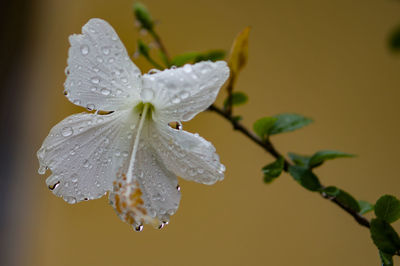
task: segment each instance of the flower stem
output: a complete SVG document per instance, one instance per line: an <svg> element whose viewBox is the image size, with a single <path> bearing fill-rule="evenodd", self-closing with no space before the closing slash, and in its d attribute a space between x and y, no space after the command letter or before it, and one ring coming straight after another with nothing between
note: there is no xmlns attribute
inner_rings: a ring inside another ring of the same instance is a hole
<svg viewBox="0 0 400 266"><path fill-rule="evenodd" d="M292 164L278 152L270 141L269 139L264 140L260 139L257 135L250 131L243 125L238 121L234 119L234 117L226 111L224 111L213 104L207 109L214 112L219 115L223 117L231 123L234 129L239 131L255 143L261 147L275 158L277 159L283 157L284 159L284 171L288 173L288 169ZM323 198L328 200L338 206L353 217L360 225L365 227L370 228L370 224L369 220L360 214L353 210L347 207L340 202L334 197L328 197L327 195L320 193Z"/></svg>

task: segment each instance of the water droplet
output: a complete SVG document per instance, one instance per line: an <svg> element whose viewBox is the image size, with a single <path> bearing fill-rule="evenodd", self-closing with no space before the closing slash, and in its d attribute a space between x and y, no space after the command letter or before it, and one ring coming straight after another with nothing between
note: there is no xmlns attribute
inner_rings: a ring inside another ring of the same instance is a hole
<svg viewBox="0 0 400 266"><path fill-rule="evenodd" d="M47 167L46 167L42 165L41 165L38 170L38 173L42 175L43 173L44 175L47 169Z"/></svg>
<svg viewBox="0 0 400 266"><path fill-rule="evenodd" d="M112 63L116 60L112 57L111 57L108 59L108 63Z"/></svg>
<svg viewBox="0 0 400 266"><path fill-rule="evenodd" d="M189 92L185 91L183 91L180 93L180 97L183 99L187 99L189 96Z"/></svg>
<svg viewBox="0 0 400 266"><path fill-rule="evenodd" d="M177 104L179 104L181 102L180 98L176 97L172 99L172 103Z"/></svg>
<svg viewBox="0 0 400 266"><path fill-rule="evenodd" d="M187 73L193 72L192 71L192 66L188 64L186 64L185 66L184 64L183 71Z"/></svg>
<svg viewBox="0 0 400 266"><path fill-rule="evenodd" d="M108 89L106 88L102 88L104 89L101 89L101 93L106 96L110 94L112 92Z"/></svg>
<svg viewBox="0 0 400 266"><path fill-rule="evenodd" d="M93 67L93 71L95 72L99 72L101 70L99 68L95 67Z"/></svg>
<svg viewBox="0 0 400 266"><path fill-rule="evenodd" d="M65 137L71 136L73 133L73 129L70 127L65 127L61 130L61 134Z"/></svg>
<svg viewBox="0 0 400 266"><path fill-rule="evenodd" d="M141 224L137 225L134 227L134 229L136 232L141 232L143 229L143 225Z"/></svg>
<svg viewBox="0 0 400 266"><path fill-rule="evenodd" d="M125 151L121 154L125 157L128 157L129 153L126 151Z"/></svg>
<svg viewBox="0 0 400 266"><path fill-rule="evenodd" d="M87 110L91 111L95 109L95 105L93 104L87 104L86 109L87 107ZM89 125L89 122L88 123Z"/></svg>
<svg viewBox="0 0 400 266"><path fill-rule="evenodd" d="M92 83L94 84L98 84L100 82L100 78L98 77L93 77L91 80Z"/></svg>
<svg viewBox="0 0 400 266"><path fill-rule="evenodd" d="M56 189L59 185L60 183L60 181L56 182L55 184L51 185L48 186L49 189L52 190Z"/></svg>
<svg viewBox="0 0 400 266"><path fill-rule="evenodd" d="M89 168L89 161L87 160L86 159L83 163L83 167L87 168L88 166Z"/></svg>
<svg viewBox="0 0 400 266"><path fill-rule="evenodd" d="M80 49L81 49L82 56L83 55L87 55L89 52L89 47L86 45L82 45Z"/></svg>
<svg viewBox="0 0 400 266"><path fill-rule="evenodd" d="M97 56L96 59L99 63L102 63L103 62L103 58L99 56Z"/></svg>
<svg viewBox="0 0 400 266"><path fill-rule="evenodd" d="M110 53L110 49L108 47L104 47L103 46L102 51L104 55L108 55Z"/></svg>
<svg viewBox="0 0 400 266"><path fill-rule="evenodd" d="M141 97L144 102L148 102L152 100L154 96L154 91L152 89L148 88L144 88L144 90L143 88L140 94Z"/></svg>
<svg viewBox="0 0 400 266"><path fill-rule="evenodd" d="M180 184L179 186L178 184L176 188L179 193L181 190Z"/></svg>
<svg viewBox="0 0 400 266"><path fill-rule="evenodd" d="M67 203L72 204L76 203L76 199L74 197L70 196L64 196L63 198Z"/></svg>
<svg viewBox="0 0 400 266"><path fill-rule="evenodd" d="M119 95L123 92L122 91L121 89L117 89L116 92L117 95Z"/></svg>
<svg viewBox="0 0 400 266"><path fill-rule="evenodd" d="M72 102L76 105L80 105L81 103L81 101L79 100L75 100Z"/></svg>
<svg viewBox="0 0 400 266"><path fill-rule="evenodd" d="M197 171L199 174L203 174L204 173L204 169L202 168L198 168Z"/></svg>

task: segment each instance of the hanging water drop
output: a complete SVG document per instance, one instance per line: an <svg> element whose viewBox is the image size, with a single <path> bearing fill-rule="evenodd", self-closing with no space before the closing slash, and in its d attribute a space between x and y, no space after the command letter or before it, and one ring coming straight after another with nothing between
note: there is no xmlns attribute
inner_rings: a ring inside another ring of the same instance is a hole
<svg viewBox="0 0 400 266"><path fill-rule="evenodd" d="M141 232L143 229L143 225L141 224L137 225L134 227L134 229L136 232Z"/></svg>
<svg viewBox="0 0 400 266"><path fill-rule="evenodd" d="M98 84L100 82L100 78L98 77L93 77L91 80L92 83L94 84Z"/></svg>
<svg viewBox="0 0 400 266"><path fill-rule="evenodd" d="M102 88L104 89L101 89L101 93L106 96L110 94L112 92L108 89L106 88Z"/></svg>

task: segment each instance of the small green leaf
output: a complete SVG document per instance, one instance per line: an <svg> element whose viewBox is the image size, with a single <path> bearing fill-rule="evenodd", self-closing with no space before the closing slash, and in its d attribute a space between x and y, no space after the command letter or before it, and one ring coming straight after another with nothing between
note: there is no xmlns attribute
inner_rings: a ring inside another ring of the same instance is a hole
<svg viewBox="0 0 400 266"><path fill-rule="evenodd" d="M296 166L289 166L289 172L296 181L304 187L309 190L313 191L317 191L321 189L321 185L319 181L317 176L305 167L294 165Z"/></svg>
<svg viewBox="0 0 400 266"><path fill-rule="evenodd" d="M146 7L146 6L139 2L135 2L137 3L134 3L133 8L134 14L137 20L141 25L142 28L146 29L151 31L153 29L154 23L152 18L151 15Z"/></svg>
<svg viewBox="0 0 400 266"><path fill-rule="evenodd" d="M313 121L312 120L301 115L297 114L283 113L285 114L279 114L275 116L277 120L270 130L270 135L278 134L295 130L303 127L311 123Z"/></svg>
<svg viewBox="0 0 400 266"><path fill-rule="evenodd" d="M360 200L359 199L358 203L360 207L360 211L359 212L360 214L364 214L374 210L374 205L366 201Z"/></svg>
<svg viewBox="0 0 400 266"><path fill-rule="evenodd" d="M389 195L385 195L378 199L376 203L375 208L375 213L377 217L389 223L393 223L394 222L400 218L400 202L396 197Z"/></svg>
<svg viewBox="0 0 400 266"><path fill-rule="evenodd" d="M225 58L226 52L223 50L213 50L204 53L200 53L195 59L193 63L201 62L202 61L210 61L214 62L219 60L223 60Z"/></svg>
<svg viewBox="0 0 400 266"><path fill-rule="evenodd" d="M289 158L297 165L307 167L309 162L310 156L301 155L293 153L288 153Z"/></svg>
<svg viewBox="0 0 400 266"><path fill-rule="evenodd" d="M336 199L343 205L351 209L356 212L360 212L360 207L357 200L356 200L348 193L340 189L340 193L336 196Z"/></svg>
<svg viewBox="0 0 400 266"><path fill-rule="evenodd" d="M248 100L248 98L246 94L242 92L234 92L231 94L232 100L232 104L233 106L237 106L245 104ZM229 96L224 102L224 108L226 109L228 106L229 100Z"/></svg>
<svg viewBox="0 0 400 266"><path fill-rule="evenodd" d="M382 266L392 266L393 264L393 256L389 254L383 252L379 250L379 253L382 264Z"/></svg>
<svg viewBox="0 0 400 266"><path fill-rule="evenodd" d="M262 169L264 176L264 182L266 183L270 183L276 178L280 176L283 170L284 166L284 158L282 157L276 160L276 161L265 166Z"/></svg>
<svg viewBox="0 0 400 266"><path fill-rule="evenodd" d="M396 52L400 52L400 26L398 26L391 34L389 38L389 45L392 50L392 51Z"/></svg>
<svg viewBox="0 0 400 266"><path fill-rule="evenodd" d="M277 120L277 118L275 117L263 117L255 122L253 125L253 129L256 134L261 138L263 139L267 137L269 135L269 131L270 129L274 124Z"/></svg>
<svg viewBox="0 0 400 266"><path fill-rule="evenodd" d="M149 57L150 49L148 45L141 40L139 38L138 43L138 50L139 54L140 54L146 57L146 58Z"/></svg>
<svg viewBox="0 0 400 266"><path fill-rule="evenodd" d="M182 66L187 63L196 63L202 61L207 61L209 60L214 62L218 60L222 60L225 58L226 52L223 50L211 50L211 51L200 53L202 52L189 52L178 55L173 58L170 65L174 65L178 67Z"/></svg>
<svg viewBox="0 0 400 266"><path fill-rule="evenodd" d="M310 158L309 165L310 168L313 168L322 164L324 161L333 159L337 158L350 157L354 157L355 155L350 154L338 151L330 150L323 150L317 152Z"/></svg>
<svg viewBox="0 0 400 266"><path fill-rule="evenodd" d="M394 255L400 248L400 239L397 233L390 224L383 220L377 218L373 220L372 218L370 231L372 240L378 248L381 251L390 255Z"/></svg>
<svg viewBox="0 0 400 266"><path fill-rule="evenodd" d="M334 186L330 186L323 189L322 192L326 193L327 195L335 198L342 205L356 212L360 212L360 207L357 201L348 193L343 190L338 188Z"/></svg>
<svg viewBox="0 0 400 266"><path fill-rule="evenodd" d="M334 186L329 186L322 190L325 193L329 196L334 197L335 197L340 194L341 190Z"/></svg>

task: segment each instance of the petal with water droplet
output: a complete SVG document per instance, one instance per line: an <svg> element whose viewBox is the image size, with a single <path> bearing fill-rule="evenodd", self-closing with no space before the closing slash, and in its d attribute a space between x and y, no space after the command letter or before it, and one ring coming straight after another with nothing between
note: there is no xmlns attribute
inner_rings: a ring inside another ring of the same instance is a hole
<svg viewBox="0 0 400 266"><path fill-rule="evenodd" d="M155 114L157 118L165 122L184 121L190 120L198 113L205 110L214 102L219 90L229 76L229 69L225 61L207 62L202 62L192 65L186 65L183 67L165 70L154 74L147 74L143 75L143 89L151 88L154 92L154 99L152 102L157 111Z"/></svg>
<svg viewBox="0 0 400 266"><path fill-rule="evenodd" d="M173 129L171 127L160 124L154 124L151 128L152 134L151 133L152 138L151 143L162 159L168 169L184 179L210 185L224 178L225 167L221 163L214 147L210 142L201 137L197 134L193 134L186 131Z"/></svg>
<svg viewBox="0 0 400 266"><path fill-rule="evenodd" d="M120 111L105 115L100 115L84 113L73 115L65 119L53 127L37 154L41 168L39 169L50 169L52 173L46 181L47 184L57 196L63 197L67 202L72 203L78 202L86 199L92 199L99 198L112 188L112 182L116 177L118 171L122 169L128 157L116 156L116 154L131 152L132 140L128 138L128 134L132 134L136 132L131 129L131 125L137 122L137 117L132 111ZM39 173L44 174L43 170Z"/></svg>
<svg viewBox="0 0 400 266"><path fill-rule="evenodd" d="M135 104L139 99L141 72L130 59L125 48L112 27L106 21L99 19L91 19L82 29L82 34L70 35L70 39L71 46L69 50L67 78L64 85L67 92L67 98L76 104L86 108L89 104L98 110L109 111L121 110ZM115 73L122 73L125 75L121 78L115 78ZM100 88L93 90L94 86Z"/></svg>

